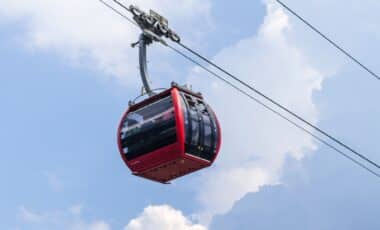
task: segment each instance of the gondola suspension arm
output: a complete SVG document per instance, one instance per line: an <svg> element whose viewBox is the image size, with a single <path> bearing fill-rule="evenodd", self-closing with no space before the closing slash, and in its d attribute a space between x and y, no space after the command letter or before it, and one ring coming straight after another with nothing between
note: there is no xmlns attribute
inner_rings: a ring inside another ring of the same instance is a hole
<svg viewBox="0 0 380 230"><path fill-rule="evenodd" d="M141 78L143 85L144 92L149 96L153 96L155 94L152 89L150 85L147 63L147 47L154 42L159 42L167 47L167 44L162 37L170 38L172 40L176 42L180 42L180 37L168 27L168 21L162 16L152 10L148 14L140 10L138 7L131 5L129 8L129 12L133 13L133 18L142 31L138 42L132 44L132 47L139 45L139 66Z"/></svg>

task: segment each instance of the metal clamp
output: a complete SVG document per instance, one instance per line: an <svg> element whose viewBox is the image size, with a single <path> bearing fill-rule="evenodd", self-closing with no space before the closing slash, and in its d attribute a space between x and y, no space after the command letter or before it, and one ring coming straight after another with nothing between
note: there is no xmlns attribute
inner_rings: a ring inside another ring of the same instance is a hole
<svg viewBox="0 0 380 230"><path fill-rule="evenodd" d="M140 9L136 6L130 5L129 8L130 12L133 14L133 18L139 26L143 31L148 31L154 34L155 36L160 37L164 36L165 37L170 39L174 42L180 43L181 39L178 34L173 31L173 30L169 28L169 24L167 19L156 12L150 9L149 14L148 14Z"/></svg>
<svg viewBox="0 0 380 230"><path fill-rule="evenodd" d="M149 78L147 63L147 46L155 42L159 42L166 46L168 45L162 37L170 38L173 42L180 42L180 37L173 31L169 27L168 20L156 12L152 10L148 14L141 10L136 6L131 5L128 10L133 14L133 18L142 30L142 34L141 34L138 42L132 44L132 47L139 45L139 59L140 73L143 85L143 88L148 96L153 96L154 94L150 85Z"/></svg>

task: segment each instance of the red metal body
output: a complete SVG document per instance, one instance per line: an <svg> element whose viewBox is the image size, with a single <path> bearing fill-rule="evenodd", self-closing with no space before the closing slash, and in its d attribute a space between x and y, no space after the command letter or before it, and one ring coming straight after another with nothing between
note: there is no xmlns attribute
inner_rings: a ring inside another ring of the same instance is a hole
<svg viewBox="0 0 380 230"><path fill-rule="evenodd" d="M181 91L196 97L203 99L202 96L176 86L173 87L165 91L130 107L127 112L123 115L122 120L123 121L130 111L136 110L170 94L172 98L174 108L176 125L177 139L175 143L158 149L129 161L123 153L120 135L121 137L122 122L120 122L117 135L119 150L122 157L125 163L130 169L134 175L162 183L167 183L174 179L210 166L215 160L221 147L221 134L219 122L217 121L218 136L216 153L211 161L205 160L186 153L185 150L185 131L184 116L179 93Z"/></svg>

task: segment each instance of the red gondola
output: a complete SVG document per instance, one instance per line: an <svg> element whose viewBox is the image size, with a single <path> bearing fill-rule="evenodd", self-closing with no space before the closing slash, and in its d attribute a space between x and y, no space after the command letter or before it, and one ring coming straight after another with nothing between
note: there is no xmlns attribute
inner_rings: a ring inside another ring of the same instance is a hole
<svg viewBox="0 0 380 230"><path fill-rule="evenodd" d="M166 44L160 37L164 36L170 38L174 41L179 42L179 36L169 29L167 20L152 10L149 16L131 5L130 11L134 13L134 19L143 31L139 41L132 46L139 45L139 52L140 72L145 92L149 97L136 105L132 103L120 122L117 135L119 150L124 161L134 175L163 183L167 183L171 180L212 165L218 154L221 143L221 129L215 114L200 94L179 86L173 83L170 89L166 90L159 94L155 94L149 85L147 69L146 52L147 46L156 41Z"/></svg>
<svg viewBox="0 0 380 230"><path fill-rule="evenodd" d="M209 106L204 101L200 94L196 94L188 90L174 85L172 88L132 106L128 110L123 117L118 130L118 138L119 150L123 159L127 165L135 175L163 183L209 166L213 163L216 158L220 148L221 136L220 126L214 113Z"/></svg>

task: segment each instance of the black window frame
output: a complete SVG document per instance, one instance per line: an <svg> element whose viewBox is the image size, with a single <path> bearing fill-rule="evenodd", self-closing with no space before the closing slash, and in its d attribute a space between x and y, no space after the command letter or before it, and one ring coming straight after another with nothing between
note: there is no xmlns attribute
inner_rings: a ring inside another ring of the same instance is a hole
<svg viewBox="0 0 380 230"><path fill-rule="evenodd" d="M184 92L180 92L182 108L183 106L185 133L185 152L190 155L203 159L203 160L212 161L215 157L217 149L217 143L219 139L219 135L218 131L216 118L214 114L209 105L205 103L203 99ZM205 132L208 127L211 131L211 134L207 136ZM194 125L196 125L198 129L194 129ZM206 142L210 143L210 145L206 146ZM195 135L194 131L200 132ZM211 139L206 141L206 138L210 138Z"/></svg>
<svg viewBox="0 0 380 230"><path fill-rule="evenodd" d="M141 107L133 111L129 112L122 122L122 127L120 135L122 151L127 160L132 160L174 143L177 141L177 131L176 127L177 125L173 100L171 94L168 95ZM128 119L135 114L140 113L147 112L147 116L143 118L142 122L128 126ZM169 120L164 120L166 115L170 113ZM170 103L166 104L160 105L160 103ZM164 107L160 109L159 106L163 106Z"/></svg>

